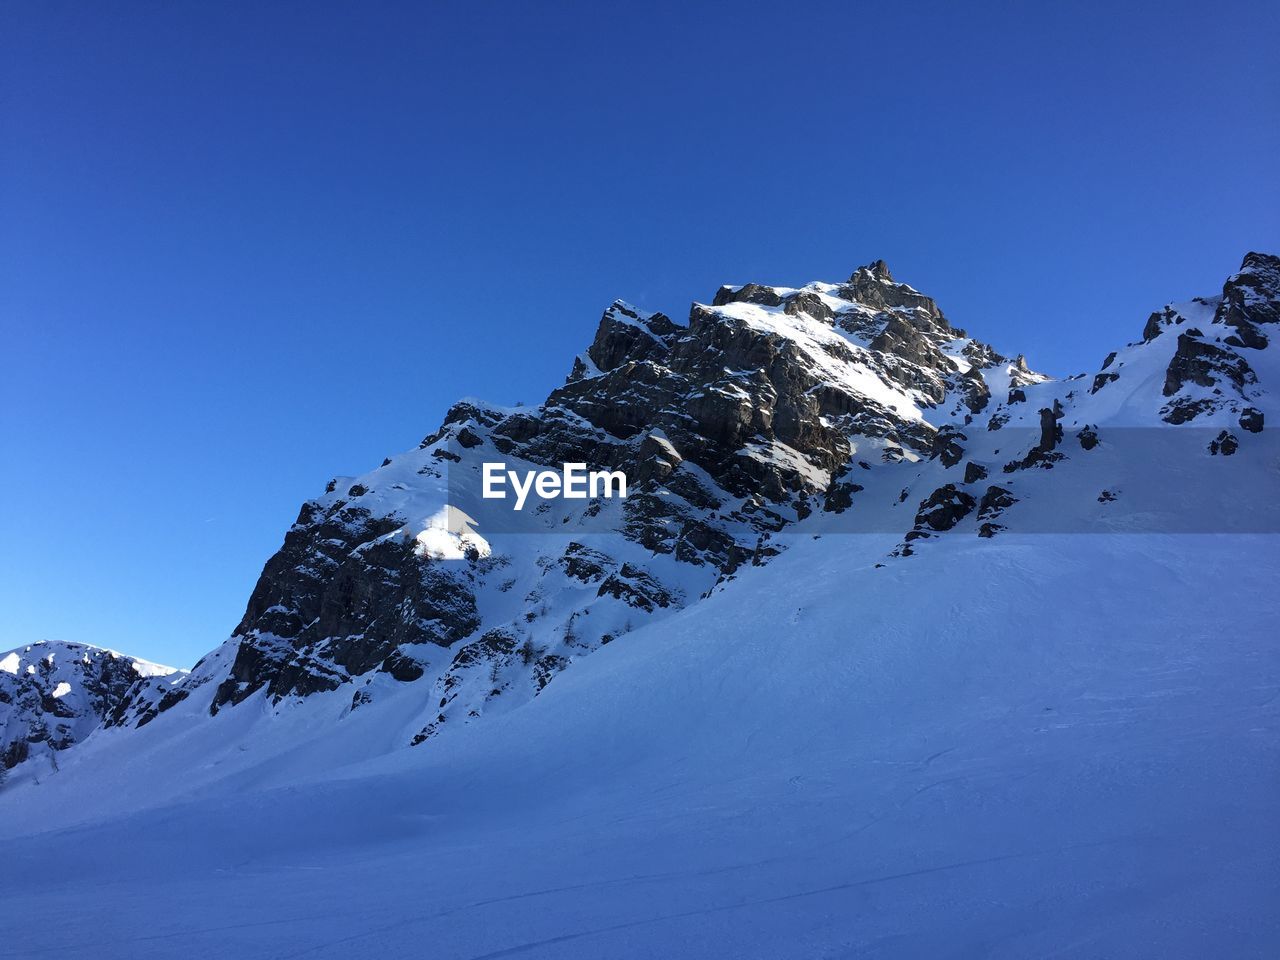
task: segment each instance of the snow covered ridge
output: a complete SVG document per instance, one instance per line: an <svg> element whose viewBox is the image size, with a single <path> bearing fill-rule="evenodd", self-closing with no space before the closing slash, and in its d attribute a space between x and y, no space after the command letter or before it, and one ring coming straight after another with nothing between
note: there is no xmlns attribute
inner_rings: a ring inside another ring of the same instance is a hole
<svg viewBox="0 0 1280 960"><path fill-rule="evenodd" d="M1280 259L1250 253L1219 294L1170 305L1150 316L1139 340L1112 351L1094 374L1053 380L952 325L932 298L893 278L883 261L860 267L843 283L725 286L706 304L693 303L685 325L618 301L605 310L590 346L574 359L565 383L536 408L503 408L476 400L460 401L422 443L360 476L337 478L302 510L265 568L230 639L174 683L135 685L104 722L112 736L294 710L300 701L325 703L335 723L371 715L393 717L375 738L383 750L429 741L451 729L521 707L571 665L647 624L675 616L728 589L746 572L828 533L875 532L876 563L895 568L950 537L985 541L1025 532L1266 532L1280 529L1274 495L1277 452L1265 422L1274 415L1280 328ZM571 464L627 477L627 497L551 498L523 505L484 497L486 463L524 478Z"/></svg>
<svg viewBox="0 0 1280 960"><path fill-rule="evenodd" d="M135 689L162 690L180 681L185 672L93 646L59 641L41 641L0 655L0 764L11 768L33 757L56 767L56 756L111 720L116 710Z"/></svg>

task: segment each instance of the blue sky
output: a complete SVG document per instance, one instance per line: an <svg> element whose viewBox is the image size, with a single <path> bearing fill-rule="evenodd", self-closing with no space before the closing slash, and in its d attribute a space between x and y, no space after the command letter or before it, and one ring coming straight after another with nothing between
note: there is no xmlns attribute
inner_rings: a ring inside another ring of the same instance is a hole
<svg viewBox="0 0 1280 960"><path fill-rule="evenodd" d="M361 473L430 432L458 396L536 403L560 380L615 296L677 317L724 282L840 280L859 264L884 257L898 276L937 297L954 323L1056 375L1095 369L1109 349L1137 337L1147 313L1167 300L1215 292L1248 249L1280 250L1276 159L1280 154L1280 15L1266 4L991 4L19 3L0 3L0 450L9 506L0 540L0 649L46 637L88 641L185 667L230 634L260 570L305 500L335 475Z"/></svg>

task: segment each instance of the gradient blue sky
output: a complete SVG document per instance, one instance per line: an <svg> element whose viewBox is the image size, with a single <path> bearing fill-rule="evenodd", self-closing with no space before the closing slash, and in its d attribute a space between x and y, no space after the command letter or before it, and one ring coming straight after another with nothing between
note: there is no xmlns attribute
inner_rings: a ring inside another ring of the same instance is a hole
<svg viewBox="0 0 1280 960"><path fill-rule="evenodd" d="M1108 349L1136 337L1148 312L1168 300L1215 293L1249 248L1279 250L1280 26L1276 4L697 4L2 2L0 8L0 445L7 506L0 535L0 649L47 637L93 642L184 667L225 638L300 504L336 474L361 473L435 429L448 404L462 395L535 403L560 380L615 296L681 318L722 282L835 280L876 257L939 301L955 323L1057 375L1095 369Z"/></svg>

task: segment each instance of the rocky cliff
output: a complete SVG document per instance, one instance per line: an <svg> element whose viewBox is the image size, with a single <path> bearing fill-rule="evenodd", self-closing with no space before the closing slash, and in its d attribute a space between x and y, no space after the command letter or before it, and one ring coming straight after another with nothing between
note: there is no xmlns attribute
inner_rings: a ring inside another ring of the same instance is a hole
<svg viewBox="0 0 1280 960"><path fill-rule="evenodd" d="M927 458L937 433L926 412L947 409L964 418L985 407L991 395L1045 379L950 324L932 299L893 279L884 263L856 270L847 282L792 289L755 284L720 288L710 304L693 304L686 326L617 301L604 312L591 345L575 359L566 381L538 408L507 410L470 403L456 405L420 448L363 477L335 479L323 497L305 504L280 553L268 562L233 641L235 652L210 704L215 712L263 691L272 701L350 686L358 707L369 674L382 673L407 683L434 683L435 712L418 736L429 737L452 719L475 719L496 700L518 701L534 694L562 668L641 620L688 605L746 563L762 563L779 548L773 536L842 494L832 481L859 448L896 458ZM464 486L474 487L476 464L497 459L539 466L575 462L625 471L632 486L625 502L548 510L530 538L456 559L424 548L424 533Z"/></svg>

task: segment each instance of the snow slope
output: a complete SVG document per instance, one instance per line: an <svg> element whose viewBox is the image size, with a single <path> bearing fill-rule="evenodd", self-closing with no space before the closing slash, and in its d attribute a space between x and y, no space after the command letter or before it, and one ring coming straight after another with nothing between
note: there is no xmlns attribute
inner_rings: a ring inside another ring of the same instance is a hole
<svg viewBox="0 0 1280 960"><path fill-rule="evenodd" d="M708 600L594 654L523 709L433 743L328 774L267 775L254 769L150 810L141 795L117 797L106 750L76 750L79 774L48 781L76 805L44 815L0 796L5 856L0 893L8 917L56 917L56 923L8 923L0 957L435 957L1256 957L1272 956L1279 942L1280 828L1275 818L1280 678L1275 646L1277 553L1269 536L1010 536L990 542L951 537L902 564L880 567L858 557L857 538L828 536L750 572ZM178 769L209 746L195 727L162 758ZM97 802L102 819L50 830L60 815L76 820ZM760 606L743 603L743 593L787 598Z"/></svg>

